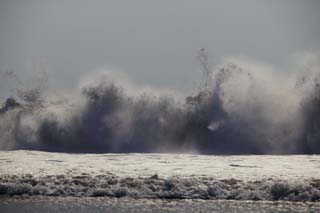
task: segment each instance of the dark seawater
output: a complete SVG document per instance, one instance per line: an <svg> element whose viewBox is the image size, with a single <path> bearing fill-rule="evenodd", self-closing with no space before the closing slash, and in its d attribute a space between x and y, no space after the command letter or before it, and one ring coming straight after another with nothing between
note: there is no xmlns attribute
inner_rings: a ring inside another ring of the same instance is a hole
<svg viewBox="0 0 320 213"><path fill-rule="evenodd" d="M182 200L152 199L113 198L102 198L56 197L37 197L25 197L3 198L0 199L0 212L4 213L19 212L73 212L77 213L82 212L150 212L261 212L265 213L282 212L320 212L320 203L285 202L249 201L236 201L216 200L186 199Z"/></svg>

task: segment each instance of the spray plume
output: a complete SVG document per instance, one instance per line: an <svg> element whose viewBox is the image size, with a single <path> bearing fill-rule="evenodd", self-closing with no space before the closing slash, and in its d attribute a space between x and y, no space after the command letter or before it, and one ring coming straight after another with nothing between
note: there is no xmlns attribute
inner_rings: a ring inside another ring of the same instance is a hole
<svg viewBox="0 0 320 213"><path fill-rule="evenodd" d="M77 91L65 97L55 97L43 93L46 78L40 81L39 86L28 90L19 90L18 97L7 99L0 111L0 150L24 149L63 152L90 152L94 153L109 152L197 152L205 154L291 154L320 153L320 123L319 58L316 54L305 56L293 76L288 78L280 75L272 68L249 61L230 58L220 65L211 70L203 50L199 58L206 70L205 86L193 96L189 96L183 99L174 92L138 87L123 74L108 71L94 74L83 79Z"/></svg>

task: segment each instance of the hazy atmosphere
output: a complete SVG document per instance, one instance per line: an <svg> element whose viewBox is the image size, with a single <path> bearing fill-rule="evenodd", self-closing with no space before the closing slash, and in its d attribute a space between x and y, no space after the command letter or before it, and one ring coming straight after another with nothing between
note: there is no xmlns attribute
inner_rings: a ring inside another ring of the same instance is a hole
<svg viewBox="0 0 320 213"><path fill-rule="evenodd" d="M0 0L0 72L12 70L20 75L30 75L36 63L46 67L49 77L50 88L72 88L78 83L80 76L101 68L105 68L128 73L130 77L139 83L146 85L176 89L182 92L193 92L199 83L201 76L197 59L197 51L201 48L206 48L209 53L209 60L212 65L219 64L223 57L236 56L247 57L283 69L294 54L306 51L313 51L319 49L320 43L319 12L320 2L316 0L301 1L297 0L265 0L259 1L251 0L233 1L229 0L217 1L206 0L194 1L180 1L174 0L152 1L144 0L130 1L102 0L93 1L73 0L65 1L31 0L27 1L17 0ZM2 94L4 90L1 86L0 99L5 98Z"/></svg>

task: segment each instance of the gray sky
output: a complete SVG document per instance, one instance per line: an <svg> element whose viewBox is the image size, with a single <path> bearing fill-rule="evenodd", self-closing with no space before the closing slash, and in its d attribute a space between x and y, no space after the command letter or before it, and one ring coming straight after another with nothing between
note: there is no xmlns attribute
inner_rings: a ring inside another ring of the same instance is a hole
<svg viewBox="0 0 320 213"><path fill-rule="evenodd" d="M211 63L216 63L224 56L235 56L242 55L276 65L281 65L288 57L296 52L313 49L319 49L320 43L320 1L316 0L240 0L216 0L157 0L126 0L85 0L0 0L0 71L11 69L21 74L25 74L32 70L32 63L45 63L48 69L51 84L57 87L70 87L76 84L80 76L98 68L107 67L123 70L140 83L186 91L190 90L195 86L193 82L201 79L201 74L196 71L199 67L196 57L198 50L202 47L209 49Z"/></svg>

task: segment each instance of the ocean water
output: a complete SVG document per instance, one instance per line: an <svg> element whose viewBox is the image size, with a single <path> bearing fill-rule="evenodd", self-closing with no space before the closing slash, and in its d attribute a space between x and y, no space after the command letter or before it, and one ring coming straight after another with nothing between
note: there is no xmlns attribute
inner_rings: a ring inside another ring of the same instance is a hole
<svg viewBox="0 0 320 213"><path fill-rule="evenodd" d="M320 212L320 155L247 155L219 156L192 154L72 154L32 151L1 151L0 156L0 212L51 212L68 210L76 212L92 210L98 212L104 210L109 210L113 212L146 212L150 211L159 212L182 212L186 210L209 212L235 212L239 211L254 212L260 211L265 212Z"/></svg>
<svg viewBox="0 0 320 213"><path fill-rule="evenodd" d="M221 212L244 212L249 213L260 212L264 213L305 212L320 212L320 204L312 202L289 202L279 201L275 202L265 201L246 201L224 200L183 199L178 200L174 199L170 200L166 199L145 199L123 198L117 198L101 197L97 198L87 197L42 197L37 196L33 197L4 198L0 200L0 212L6 213L17 212L84 212L121 212L125 213L130 212L134 212L138 213L143 212Z"/></svg>

